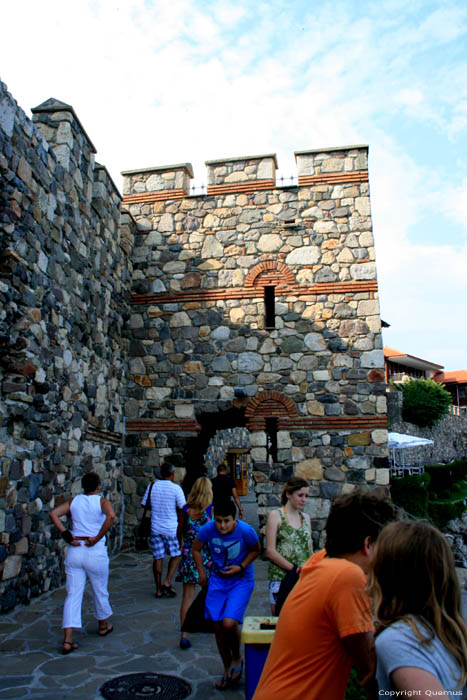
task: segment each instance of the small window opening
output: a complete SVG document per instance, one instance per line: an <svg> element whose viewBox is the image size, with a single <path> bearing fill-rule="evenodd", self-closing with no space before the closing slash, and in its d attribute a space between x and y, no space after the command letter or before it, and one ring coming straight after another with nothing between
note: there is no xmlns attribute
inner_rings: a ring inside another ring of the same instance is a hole
<svg viewBox="0 0 467 700"><path fill-rule="evenodd" d="M265 316L265 324L266 328L275 328L275 290L274 286L265 286L264 289Z"/></svg>
<svg viewBox="0 0 467 700"><path fill-rule="evenodd" d="M277 454L277 418L266 418L266 432L267 440L266 438L267 452L267 462L274 463L278 461Z"/></svg>

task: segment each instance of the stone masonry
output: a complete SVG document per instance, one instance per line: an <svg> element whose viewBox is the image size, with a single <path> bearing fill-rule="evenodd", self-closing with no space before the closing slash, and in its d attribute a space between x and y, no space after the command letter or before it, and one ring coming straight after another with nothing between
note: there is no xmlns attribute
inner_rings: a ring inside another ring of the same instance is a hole
<svg viewBox="0 0 467 700"><path fill-rule="evenodd" d="M51 98L35 109L31 121L0 83L0 388L0 605L4 611L61 583L63 543L47 518L51 508L79 491L81 474L93 468L102 476L104 494L114 502L119 520L111 535L111 551L132 547L142 493L164 459L172 459L186 488L231 447L247 447L250 451L251 475L261 521L277 502L283 482L295 473L309 479L312 497L308 505L318 543L332 498L361 484L388 484L385 384L365 145L297 152L298 186L276 186L276 157L272 154L207 162L207 194L191 196L192 165L182 164L125 172L123 200L104 167L95 162L95 150L72 107Z"/></svg>
<svg viewBox="0 0 467 700"><path fill-rule="evenodd" d="M95 162L93 146L71 107L52 99L33 110L33 122L28 118L0 83L0 390L0 604L3 611L62 583L61 555L65 546L47 517L50 509L81 490L80 477L91 468L100 473L104 492L121 512L122 437L125 422L121 402L128 343L121 334L128 317L128 293L131 276L130 237L126 222L119 229L121 197L104 167ZM120 546L120 530L113 528L110 544L114 552Z"/></svg>
<svg viewBox="0 0 467 700"><path fill-rule="evenodd" d="M322 529L332 497L361 483L388 484L385 386L367 168L367 146L297 152L298 186L277 187L275 181L276 159L273 154L207 162L207 195L190 197L191 164L181 164L125 172L123 205L136 223L129 368L125 405L127 431L125 465L129 501L127 507L128 522L136 522L141 493L161 459L169 455L180 466L201 474L199 443L205 448L214 429L244 426L250 431L251 455L260 516L263 520L271 506L277 505L282 483L294 473L310 480L312 497L309 510L317 536ZM272 420L277 440L277 464L267 462L266 443ZM273 304L273 317L267 317L267 292Z"/></svg>

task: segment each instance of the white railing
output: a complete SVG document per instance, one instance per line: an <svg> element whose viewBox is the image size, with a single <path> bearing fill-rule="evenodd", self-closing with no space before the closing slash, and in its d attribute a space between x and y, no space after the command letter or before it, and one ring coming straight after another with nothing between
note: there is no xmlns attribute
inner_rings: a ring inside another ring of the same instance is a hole
<svg viewBox="0 0 467 700"><path fill-rule="evenodd" d="M450 415L457 416L466 416L467 414L467 406L462 406L452 405L448 408L450 408Z"/></svg>

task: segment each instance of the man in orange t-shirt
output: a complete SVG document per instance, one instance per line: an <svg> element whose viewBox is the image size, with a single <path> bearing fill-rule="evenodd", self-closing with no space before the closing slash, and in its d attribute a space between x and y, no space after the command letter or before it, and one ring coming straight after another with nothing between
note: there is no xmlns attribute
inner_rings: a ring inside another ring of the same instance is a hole
<svg viewBox="0 0 467 700"><path fill-rule="evenodd" d="M326 527L326 550L313 555L302 568L299 580L287 599L281 612L271 647L253 700L343 700L352 666L356 669L368 699L378 698L374 678L373 624L370 600L365 590L367 571L375 541L382 527L396 517L396 510L384 491L375 489L371 491L356 490L335 500L331 509Z"/></svg>

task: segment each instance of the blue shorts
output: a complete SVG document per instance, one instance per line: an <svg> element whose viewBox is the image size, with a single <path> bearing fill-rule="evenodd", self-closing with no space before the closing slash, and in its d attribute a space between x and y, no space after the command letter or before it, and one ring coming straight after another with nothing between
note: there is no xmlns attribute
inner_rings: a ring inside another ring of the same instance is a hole
<svg viewBox="0 0 467 700"><path fill-rule="evenodd" d="M239 577L234 577L230 579L223 579L213 574L210 579L206 601L205 613L206 617L215 621L220 621L226 618L230 618L242 623L244 614L254 588L254 579Z"/></svg>

